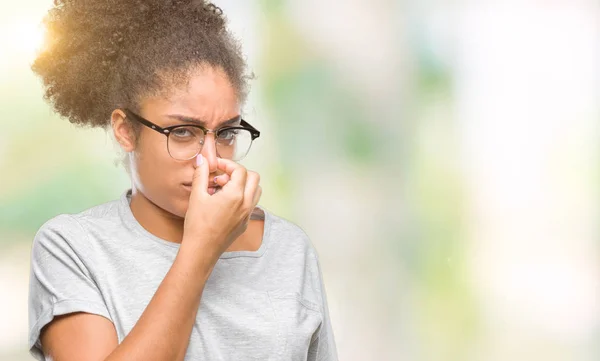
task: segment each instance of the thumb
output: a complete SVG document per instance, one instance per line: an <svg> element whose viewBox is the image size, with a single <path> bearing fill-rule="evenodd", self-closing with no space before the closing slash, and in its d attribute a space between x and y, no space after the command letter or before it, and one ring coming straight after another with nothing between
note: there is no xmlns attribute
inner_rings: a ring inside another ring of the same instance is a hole
<svg viewBox="0 0 600 361"><path fill-rule="evenodd" d="M208 194L208 180L209 172L207 160L199 153L196 158L195 165L195 169L192 181L192 193L196 192L200 192L202 194Z"/></svg>

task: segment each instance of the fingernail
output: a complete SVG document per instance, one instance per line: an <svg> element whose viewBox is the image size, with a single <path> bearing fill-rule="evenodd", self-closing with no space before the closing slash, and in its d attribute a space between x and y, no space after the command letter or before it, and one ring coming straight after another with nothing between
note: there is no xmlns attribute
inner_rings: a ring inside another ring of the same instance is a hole
<svg viewBox="0 0 600 361"><path fill-rule="evenodd" d="M196 158L196 165L199 166L203 164L204 160L202 155L200 154L198 154Z"/></svg>
<svg viewBox="0 0 600 361"><path fill-rule="evenodd" d="M213 181L216 185L218 177L216 175L213 179Z"/></svg>

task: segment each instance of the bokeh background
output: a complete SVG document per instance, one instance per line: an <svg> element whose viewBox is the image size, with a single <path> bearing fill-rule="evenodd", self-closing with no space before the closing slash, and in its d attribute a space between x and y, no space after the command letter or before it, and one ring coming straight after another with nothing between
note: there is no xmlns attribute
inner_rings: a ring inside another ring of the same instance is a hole
<svg viewBox="0 0 600 361"><path fill-rule="evenodd" d="M231 27L243 43L248 62L256 77L244 115L263 133L244 164L262 175L262 206L306 229L320 255L340 360L497 361L567 360L588 361L600 359L600 249L599 234L600 4L595 0L482 0L476 1L394 0L217 0L228 15ZM76 212L118 197L130 184L124 170L115 163L118 155L111 139L104 131L80 129L57 117L43 101L40 83L28 69L43 34L39 24L52 0L22 0L3 7L0 16L0 296L0 360L31 360L27 352L27 299L31 240L42 222L58 214Z"/></svg>

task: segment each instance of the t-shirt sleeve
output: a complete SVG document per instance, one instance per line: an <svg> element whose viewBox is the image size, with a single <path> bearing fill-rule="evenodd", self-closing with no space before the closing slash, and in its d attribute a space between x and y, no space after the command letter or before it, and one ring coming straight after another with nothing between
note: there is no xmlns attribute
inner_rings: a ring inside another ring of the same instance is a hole
<svg viewBox="0 0 600 361"><path fill-rule="evenodd" d="M320 296L320 307L323 321L313 336L309 347L307 361L338 361L337 349L331 322L329 313L327 297L322 273L317 254L314 254L315 263L317 272L317 286Z"/></svg>
<svg viewBox="0 0 600 361"><path fill-rule="evenodd" d="M86 245L88 235L75 218L68 215L60 215L46 222L38 231L35 236L32 244L28 310L29 322L29 352L36 360L43 360L40 339L40 332L44 326L51 322L55 316L78 312L83 312L95 314L111 319L108 310L95 282L80 254L77 250Z"/></svg>

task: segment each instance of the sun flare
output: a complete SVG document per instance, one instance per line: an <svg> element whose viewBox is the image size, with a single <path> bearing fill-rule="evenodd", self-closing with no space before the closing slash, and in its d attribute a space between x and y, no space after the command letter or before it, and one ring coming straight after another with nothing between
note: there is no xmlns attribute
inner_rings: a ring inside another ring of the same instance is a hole
<svg viewBox="0 0 600 361"><path fill-rule="evenodd" d="M20 18L22 19L12 19L0 25L0 52L3 54L0 57L0 63L23 62L23 61L32 62L43 43L44 37L44 30L42 24L35 20Z"/></svg>

